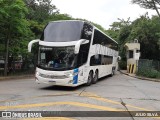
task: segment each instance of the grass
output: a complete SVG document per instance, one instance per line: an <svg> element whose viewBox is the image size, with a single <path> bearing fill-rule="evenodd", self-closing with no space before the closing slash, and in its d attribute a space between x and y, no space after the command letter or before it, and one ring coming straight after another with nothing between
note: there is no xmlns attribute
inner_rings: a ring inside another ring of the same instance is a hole
<svg viewBox="0 0 160 120"><path fill-rule="evenodd" d="M140 67L137 73L135 73L139 76L142 76L150 78L155 78L159 79L160 77L160 71L154 70L156 69L143 67L141 69Z"/></svg>

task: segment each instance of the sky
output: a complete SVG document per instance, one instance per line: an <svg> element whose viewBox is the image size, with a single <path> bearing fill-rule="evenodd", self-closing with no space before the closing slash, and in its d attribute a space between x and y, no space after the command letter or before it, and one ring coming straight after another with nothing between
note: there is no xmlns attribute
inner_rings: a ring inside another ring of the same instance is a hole
<svg viewBox="0 0 160 120"><path fill-rule="evenodd" d="M60 13L64 14L64 13L68 14L74 18L80 18L88 20L98 24L102 26L103 28L108 29L113 22L118 21L118 18L126 20L130 17L131 22L132 21L139 17L140 15L144 15L147 11L149 15L149 16L156 15L156 12L153 10L149 10L139 7L139 5L131 4L131 0L53 0L53 4L60 10Z"/></svg>

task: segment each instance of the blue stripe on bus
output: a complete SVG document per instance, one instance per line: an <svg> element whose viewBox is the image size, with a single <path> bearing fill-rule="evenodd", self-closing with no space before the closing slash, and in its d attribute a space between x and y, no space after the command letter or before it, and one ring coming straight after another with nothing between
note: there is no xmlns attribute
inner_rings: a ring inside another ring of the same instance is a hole
<svg viewBox="0 0 160 120"><path fill-rule="evenodd" d="M76 73L75 77L74 75L73 78L73 84L77 84L78 82L78 68L76 68L75 70L74 68L74 73Z"/></svg>

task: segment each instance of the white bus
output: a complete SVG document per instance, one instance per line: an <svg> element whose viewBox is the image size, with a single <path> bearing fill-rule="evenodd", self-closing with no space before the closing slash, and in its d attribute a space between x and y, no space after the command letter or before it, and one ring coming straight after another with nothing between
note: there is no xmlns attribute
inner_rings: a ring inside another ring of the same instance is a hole
<svg viewBox="0 0 160 120"><path fill-rule="evenodd" d="M82 84L91 85L92 83L96 83L99 78L109 75L113 75L117 68L118 48L118 43L91 24L87 22L78 20L66 20L64 21L59 21L49 22L44 29L43 33L40 40L32 40L28 45L28 49L31 53L31 48L33 43L38 42L39 46L38 55L38 60L35 77L36 78L36 82L62 86L70 86L74 87Z"/></svg>

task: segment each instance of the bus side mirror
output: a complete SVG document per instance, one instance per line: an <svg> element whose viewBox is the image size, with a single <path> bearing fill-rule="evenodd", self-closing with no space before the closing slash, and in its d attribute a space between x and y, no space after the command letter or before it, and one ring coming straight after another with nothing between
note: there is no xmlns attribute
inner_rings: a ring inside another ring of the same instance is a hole
<svg viewBox="0 0 160 120"><path fill-rule="evenodd" d="M79 40L75 46L75 50L74 53L77 54L79 53L80 46L81 44L85 44L89 43L89 40L81 39L83 40Z"/></svg>
<svg viewBox="0 0 160 120"><path fill-rule="evenodd" d="M117 61L120 61L121 59L121 57L119 55L117 58Z"/></svg>
<svg viewBox="0 0 160 120"><path fill-rule="evenodd" d="M28 52L31 52L32 46L33 44L40 41L39 39L35 39L37 40L33 40L29 42L28 47Z"/></svg>

